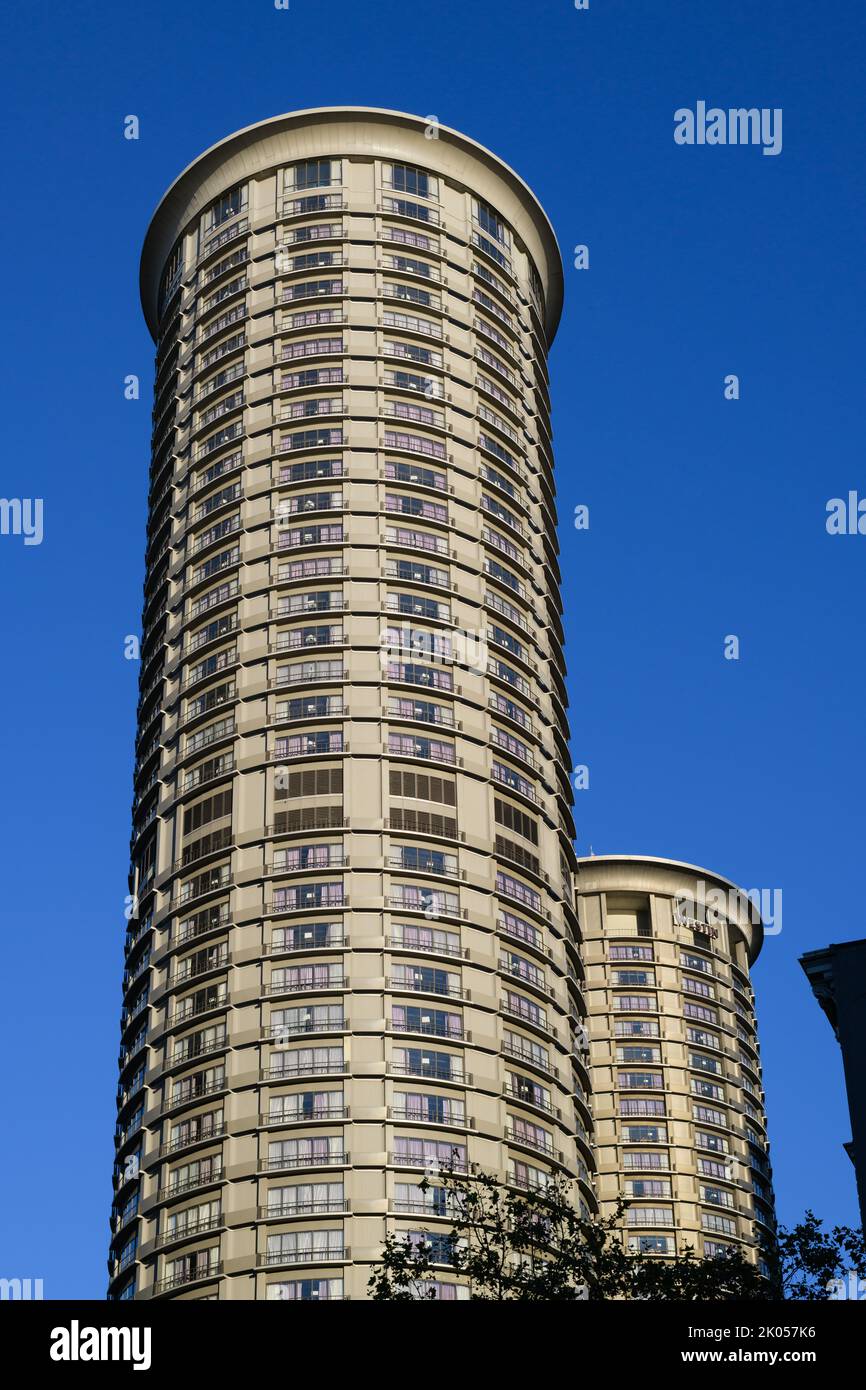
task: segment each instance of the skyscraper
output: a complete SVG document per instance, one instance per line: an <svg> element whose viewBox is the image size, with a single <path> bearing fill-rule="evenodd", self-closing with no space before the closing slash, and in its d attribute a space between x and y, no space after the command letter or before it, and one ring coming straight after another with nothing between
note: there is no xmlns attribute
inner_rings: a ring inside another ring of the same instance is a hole
<svg viewBox="0 0 866 1390"><path fill-rule="evenodd" d="M815 995L834 1031L842 1053L852 1133L852 1139L844 1146L854 1166L862 1224L866 1224L866 1062L864 1058L863 1002L866 995L866 939L847 941L809 952L800 957L800 962Z"/></svg>
<svg viewBox="0 0 866 1390"><path fill-rule="evenodd" d="M542 1184L553 1171L575 1176L587 1211L593 1209L588 1078L581 1046L582 998L546 355L561 313L562 267L553 231L529 188L491 152L433 121L387 111L339 108L288 114L238 132L201 155L167 191L147 231L140 272L144 314L157 345L109 1292L111 1298L319 1299L362 1296L386 1233L449 1228L437 1171L475 1161L519 1188ZM444 1300L465 1294L444 1262L433 1289Z"/></svg>
<svg viewBox="0 0 866 1390"><path fill-rule="evenodd" d="M761 1067L750 968L761 947L764 931L759 912L743 892L715 873L672 861L631 856L599 856L579 860L579 906L584 939L598 1197L602 1216L610 1216L620 1195L628 1201L623 1223L628 1249L643 1254L682 1255L688 1246L702 1259L737 1247L760 1264L762 1243L772 1239L775 1219Z"/></svg>

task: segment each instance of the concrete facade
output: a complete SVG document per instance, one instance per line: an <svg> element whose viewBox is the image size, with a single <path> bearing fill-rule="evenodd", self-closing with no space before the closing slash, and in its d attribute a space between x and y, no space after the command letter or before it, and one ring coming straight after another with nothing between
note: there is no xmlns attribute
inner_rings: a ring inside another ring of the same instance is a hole
<svg viewBox="0 0 866 1390"><path fill-rule="evenodd" d="M535 197L504 163L460 134L395 112L343 109L293 113L236 133L197 159L170 188L152 220L141 258L142 305L157 346L136 768L109 1289L110 1298L362 1299L385 1235L448 1222L437 1194L418 1191L423 1174L476 1161L521 1188L566 1172L593 1210L589 1077L576 1039L585 1013L577 910L546 354L560 315L563 273L554 235ZM465 1296L445 1264L435 1290L443 1300Z"/></svg>

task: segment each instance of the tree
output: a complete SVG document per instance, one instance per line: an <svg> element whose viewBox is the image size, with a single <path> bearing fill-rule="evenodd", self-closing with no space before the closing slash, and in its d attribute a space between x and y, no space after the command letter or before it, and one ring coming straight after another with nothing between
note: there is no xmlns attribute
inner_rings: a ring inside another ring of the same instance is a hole
<svg viewBox="0 0 866 1390"><path fill-rule="evenodd" d="M445 1268L468 1283L470 1300L479 1301L595 1301L611 1299L737 1300L773 1297L773 1290L755 1266L738 1251L709 1260L698 1260L692 1251L672 1260L636 1255L625 1250L619 1229L626 1202L621 1200L613 1214L605 1219L584 1215L573 1200L573 1183L557 1175L545 1186L517 1192L473 1164L465 1175L451 1170L440 1173L435 1191L440 1210L449 1215L451 1228L446 1234L424 1232L417 1240L391 1234L385 1242L382 1263L372 1274L368 1284L374 1301L413 1301L437 1296L434 1282ZM418 1186L425 1195L434 1191L427 1176Z"/></svg>
<svg viewBox="0 0 866 1390"><path fill-rule="evenodd" d="M821 1220L809 1209L802 1222L790 1229L783 1228L779 1231L774 1254L777 1280L784 1298L803 1301L824 1301L839 1296L838 1284L847 1284L849 1274L861 1279L866 1278L866 1244L862 1230L840 1225L825 1231Z"/></svg>
<svg viewBox="0 0 866 1390"><path fill-rule="evenodd" d="M436 1296L435 1280L446 1270L468 1284L470 1299L477 1301L565 1301L623 1299L653 1301L711 1301L824 1300L839 1296L838 1284L852 1274L866 1279L866 1245L862 1231L839 1226L825 1232L822 1222L809 1210L800 1225L778 1231L776 1242L763 1250L763 1272L736 1247L714 1258L699 1258L691 1247L673 1259L628 1252L621 1239L621 1221L628 1203L622 1198L609 1218L584 1215L574 1198L574 1184L557 1175L546 1186L516 1191L472 1164L467 1172L441 1171L435 1187L428 1176L418 1185L423 1194L435 1195L438 1211L450 1217L450 1230L443 1233L421 1232L414 1238L393 1234L386 1239L382 1262L368 1280L372 1298L377 1301L413 1301Z"/></svg>

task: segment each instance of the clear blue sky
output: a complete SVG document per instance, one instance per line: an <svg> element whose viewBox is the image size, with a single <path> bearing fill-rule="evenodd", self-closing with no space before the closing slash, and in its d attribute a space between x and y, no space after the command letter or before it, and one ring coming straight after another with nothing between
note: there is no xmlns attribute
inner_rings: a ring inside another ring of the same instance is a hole
<svg viewBox="0 0 866 1390"><path fill-rule="evenodd" d="M45 498L43 545L0 536L5 672L2 688L2 870L0 1276L44 1277L46 1297L104 1296L137 667L123 659L123 636L140 628L152 349L137 302L138 251L151 212L166 185L198 152L237 128L289 109L352 102L436 115L504 156L538 192L567 255L566 314L551 360L575 762L589 764L591 789L577 794L578 851L654 853L704 864L748 886L783 889L783 933L769 940L755 972L780 1217L792 1221L810 1204L831 1220L856 1220L853 1171L840 1145L850 1136L838 1048L796 961L803 950L866 934L862 913L865 537L829 538L824 525L826 499L863 488L865 10L861 0L816 5L810 0L596 0L582 13L568 0L443 0L431 7L394 0L294 0L286 13L264 0L14 7L3 16L6 175L2 496ZM681 148L673 143L673 110L697 103L784 108L784 151L773 159L752 148ZM123 401L122 378L138 372L146 388L139 404ZM573 270L569 250L588 243L590 271ZM591 506L589 533L569 524L577 503ZM725 374L741 376L741 400L723 400ZM139 142L122 139L124 115L141 118ZM740 662L722 659L727 633L741 638Z"/></svg>

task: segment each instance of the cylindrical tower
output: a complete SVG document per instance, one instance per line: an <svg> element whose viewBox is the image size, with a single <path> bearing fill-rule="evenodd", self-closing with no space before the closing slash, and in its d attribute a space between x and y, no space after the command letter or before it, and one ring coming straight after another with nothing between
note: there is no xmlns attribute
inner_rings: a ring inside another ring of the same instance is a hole
<svg viewBox="0 0 866 1390"><path fill-rule="evenodd" d="M575 1176L591 1209L588 1076L580 1047L582 1000L546 356L561 311L562 269L554 235L533 194L505 164L463 135L408 114L341 107L292 113L240 131L203 154L168 189L147 232L140 271L144 313L157 345L130 888L109 1297L361 1299L386 1233L448 1227L438 1171L476 1161L519 1187L542 1184L557 1170ZM446 1300L464 1294L444 1262L434 1288Z"/></svg>
<svg viewBox="0 0 866 1390"><path fill-rule="evenodd" d="M602 1215L609 1217L619 1196L628 1201L622 1225L630 1251L671 1256L691 1247L701 1259L736 1245L760 1262L762 1240L773 1238L774 1207L757 1029L749 970L760 949L764 930L758 904L726 879L700 868L667 860L629 856L580 858L578 883L588 1008L598 1196Z"/></svg>

